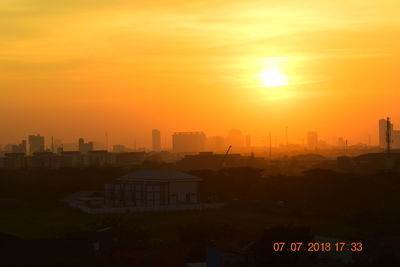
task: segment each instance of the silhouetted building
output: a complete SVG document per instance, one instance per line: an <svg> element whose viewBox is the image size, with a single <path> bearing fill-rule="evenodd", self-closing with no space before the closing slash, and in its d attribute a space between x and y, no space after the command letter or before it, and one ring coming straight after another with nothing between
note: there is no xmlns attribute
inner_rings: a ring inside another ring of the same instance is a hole
<svg viewBox="0 0 400 267"><path fill-rule="evenodd" d="M35 152L44 152L45 150L45 143L44 136L40 136L39 134L37 135L31 135L28 137L29 141L30 150L30 154L32 154Z"/></svg>
<svg viewBox="0 0 400 267"><path fill-rule="evenodd" d="M93 142L93 150L107 150L107 148L105 144L101 142Z"/></svg>
<svg viewBox="0 0 400 267"><path fill-rule="evenodd" d="M216 151L220 152L226 150L225 142L225 138L221 136L213 136L208 138L207 139L207 146L206 146L208 151Z"/></svg>
<svg viewBox="0 0 400 267"><path fill-rule="evenodd" d="M392 133L392 148L396 149L400 149L400 131L398 130L393 130Z"/></svg>
<svg viewBox="0 0 400 267"><path fill-rule="evenodd" d="M62 146L62 141L59 139L55 139L53 144L54 150L54 152L59 153L61 153L63 145Z"/></svg>
<svg viewBox="0 0 400 267"><path fill-rule="evenodd" d="M308 132L307 137L307 144L309 149L313 150L317 150L318 146L318 136L317 132Z"/></svg>
<svg viewBox="0 0 400 267"><path fill-rule="evenodd" d="M152 150L155 151L160 151L161 149L161 135L159 130L155 129L153 130L152 131Z"/></svg>
<svg viewBox="0 0 400 267"><path fill-rule="evenodd" d="M377 171L381 171L400 172L400 155L399 151L394 150L393 153L372 153L364 154L354 157L339 157L337 161L338 167L339 169L347 172L362 173L376 173Z"/></svg>
<svg viewBox="0 0 400 267"><path fill-rule="evenodd" d="M81 155L82 154L78 151L64 151L60 153L61 157L61 166L64 168L79 168L86 167L88 164L87 160L87 156Z"/></svg>
<svg viewBox="0 0 400 267"><path fill-rule="evenodd" d="M62 158L59 156L51 152L35 152L34 154L33 152L32 163L32 167L36 168L40 168L53 169L60 168L62 165Z"/></svg>
<svg viewBox="0 0 400 267"><path fill-rule="evenodd" d="M228 143L234 147L237 148L243 147L244 142L244 138L242 133L240 130L236 129L231 129L227 138Z"/></svg>
<svg viewBox="0 0 400 267"><path fill-rule="evenodd" d="M87 154L88 152L93 150L94 149L93 142L91 142L85 143L83 138L79 138L78 144L79 150L82 154Z"/></svg>
<svg viewBox="0 0 400 267"><path fill-rule="evenodd" d="M123 153L116 153L115 156L115 164L122 167L127 166L141 165L144 162L146 153L144 152L127 152Z"/></svg>
<svg viewBox="0 0 400 267"><path fill-rule="evenodd" d="M3 159L3 168L8 169L22 169L29 168L31 165L31 159L30 157L26 157L25 153L5 153L5 157Z"/></svg>
<svg viewBox="0 0 400 267"><path fill-rule="evenodd" d="M26 154L27 152L27 144L26 140L22 140L21 144L15 145L11 145L11 152L14 153L22 153Z"/></svg>
<svg viewBox="0 0 400 267"><path fill-rule="evenodd" d="M117 183L105 185L105 203L112 206L125 206L152 207L173 205L182 204L193 204L197 203L198 195L198 184L200 178L178 171L166 170L141 170L126 175L119 178Z"/></svg>
<svg viewBox="0 0 400 267"><path fill-rule="evenodd" d="M173 151L176 153L194 153L202 151L205 149L206 137L204 133L202 132L176 132L175 134L174 132L172 139L173 147Z"/></svg>
<svg viewBox="0 0 400 267"><path fill-rule="evenodd" d="M387 133L388 123L386 119L380 119L379 122L379 147L382 148L387 149ZM398 130L394 130L394 126L393 123L389 123L390 130L389 128L390 134L390 147L394 149L399 149L400 147L400 131Z"/></svg>
<svg viewBox="0 0 400 267"><path fill-rule="evenodd" d="M87 155L88 157L88 166L94 167L98 167L110 165L114 165L115 163L115 154L110 153L109 154L107 150L92 150L94 151L89 151Z"/></svg>
<svg viewBox="0 0 400 267"><path fill-rule="evenodd" d="M113 145L113 152L118 153L129 152L133 151L124 145Z"/></svg>
<svg viewBox="0 0 400 267"><path fill-rule="evenodd" d="M382 148L387 148L387 142L386 137L387 139L387 120L385 119L380 119L379 122L379 147ZM393 129L393 125L394 124L390 123L390 131L391 136L393 136L392 133Z"/></svg>
<svg viewBox="0 0 400 267"><path fill-rule="evenodd" d="M229 154L225 156L225 154L215 154L212 152L201 152L196 155L185 155L182 159L177 161L176 164L178 168L185 171L192 170L202 170L206 169L217 170L221 168L229 168L246 167L263 168L266 166L266 162L264 158L258 157L254 157L254 155L248 156L242 156L239 154Z"/></svg>

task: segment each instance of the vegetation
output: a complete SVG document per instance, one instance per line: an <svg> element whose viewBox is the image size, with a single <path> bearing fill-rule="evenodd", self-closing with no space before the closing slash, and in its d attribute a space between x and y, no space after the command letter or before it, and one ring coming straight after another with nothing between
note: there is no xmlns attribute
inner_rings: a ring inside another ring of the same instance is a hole
<svg viewBox="0 0 400 267"><path fill-rule="evenodd" d="M347 239L371 239L378 240L400 235L399 227L400 178L398 174L388 173L376 173L368 175L359 175L339 173L323 170L310 170L302 176L263 176L263 170L248 168L226 169L219 171L202 170L190 172L202 178L200 189L201 201L218 201L226 203L226 208L217 210L127 214L117 215L88 215L67 206L60 201L71 193L84 190L95 190L102 191L104 183L110 182L133 169L104 168L102 169L29 170L0 171L0 226L1 232L25 238L46 238L59 236L65 233L92 230L111 225L117 227L121 233L121 241L134 244L135 248L152 249L175 246L189 246L185 256L194 259L201 258L204 247L215 242L234 244L238 247L251 240L260 239L265 229L284 226L307 227L315 234L339 237Z"/></svg>

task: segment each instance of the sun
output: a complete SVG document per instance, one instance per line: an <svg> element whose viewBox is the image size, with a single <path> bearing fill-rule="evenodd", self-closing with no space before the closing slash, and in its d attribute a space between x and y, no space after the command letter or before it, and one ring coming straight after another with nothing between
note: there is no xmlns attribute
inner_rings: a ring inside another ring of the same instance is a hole
<svg viewBox="0 0 400 267"><path fill-rule="evenodd" d="M282 74L280 70L276 68L270 68L272 69L268 69L263 72L259 74L262 85L260 86L265 87L274 87L286 85L288 84L288 77Z"/></svg>

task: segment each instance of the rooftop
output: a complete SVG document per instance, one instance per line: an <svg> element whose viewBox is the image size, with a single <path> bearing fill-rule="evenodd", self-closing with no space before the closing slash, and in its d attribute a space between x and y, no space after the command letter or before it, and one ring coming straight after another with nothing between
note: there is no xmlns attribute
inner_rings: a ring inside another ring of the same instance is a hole
<svg viewBox="0 0 400 267"><path fill-rule="evenodd" d="M199 180L199 178L195 176L183 172L172 170L139 170L120 177L121 179L125 179L132 180L130 179L141 180L188 180L192 181L195 180Z"/></svg>

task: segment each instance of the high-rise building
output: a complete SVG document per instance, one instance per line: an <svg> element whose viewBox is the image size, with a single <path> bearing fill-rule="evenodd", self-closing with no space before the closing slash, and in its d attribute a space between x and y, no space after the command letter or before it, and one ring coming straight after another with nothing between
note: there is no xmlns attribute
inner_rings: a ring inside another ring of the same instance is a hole
<svg viewBox="0 0 400 267"><path fill-rule="evenodd" d="M91 142L85 143L84 139L83 138L79 138L78 143L78 145L80 153L85 154L86 154L90 151L93 151L93 146L94 148L93 142Z"/></svg>
<svg viewBox="0 0 400 267"><path fill-rule="evenodd" d="M161 135L159 130L155 129L153 129L152 132L152 150L155 151L160 151L161 149Z"/></svg>
<svg viewBox="0 0 400 267"><path fill-rule="evenodd" d="M204 133L202 132L177 132L173 134L172 139L173 151L176 153L185 153L183 152L189 153L200 152L204 150L205 149L206 137Z"/></svg>
<svg viewBox="0 0 400 267"><path fill-rule="evenodd" d="M379 147L382 148L386 148L387 146L387 139L386 141L387 135L387 120L385 119L380 119L379 122ZM393 125L394 124L390 123L391 136L393 136L392 130L393 132Z"/></svg>
<svg viewBox="0 0 400 267"><path fill-rule="evenodd" d="M308 132L307 137L307 144L309 149L313 150L317 150L318 146L318 133L316 132Z"/></svg>
<svg viewBox="0 0 400 267"><path fill-rule="evenodd" d="M214 151L221 152L226 150L225 144L226 142L225 138L221 136L212 136L207 138L207 142L206 147L208 151Z"/></svg>
<svg viewBox="0 0 400 267"><path fill-rule="evenodd" d="M388 123L387 119L380 119L379 122L379 147L382 148L387 149L387 133ZM398 130L394 130L394 127L392 123L389 124L390 130L389 128L390 134L391 139L390 137L391 144L390 144L392 148L399 149L400 147L400 131Z"/></svg>
<svg viewBox="0 0 400 267"><path fill-rule="evenodd" d="M236 129L231 129L227 138L228 143L234 147L236 148L241 147L243 147L244 142L244 138L242 133L240 130Z"/></svg>
<svg viewBox="0 0 400 267"><path fill-rule="evenodd" d="M33 154L35 152L44 152L45 150L45 141L44 136L40 136L39 134L37 135L31 135L28 137L30 150L29 149L30 154Z"/></svg>
<svg viewBox="0 0 400 267"><path fill-rule="evenodd" d="M11 151L14 153L22 153L26 154L27 152L27 144L26 140L22 140L21 144L13 145L12 144Z"/></svg>

